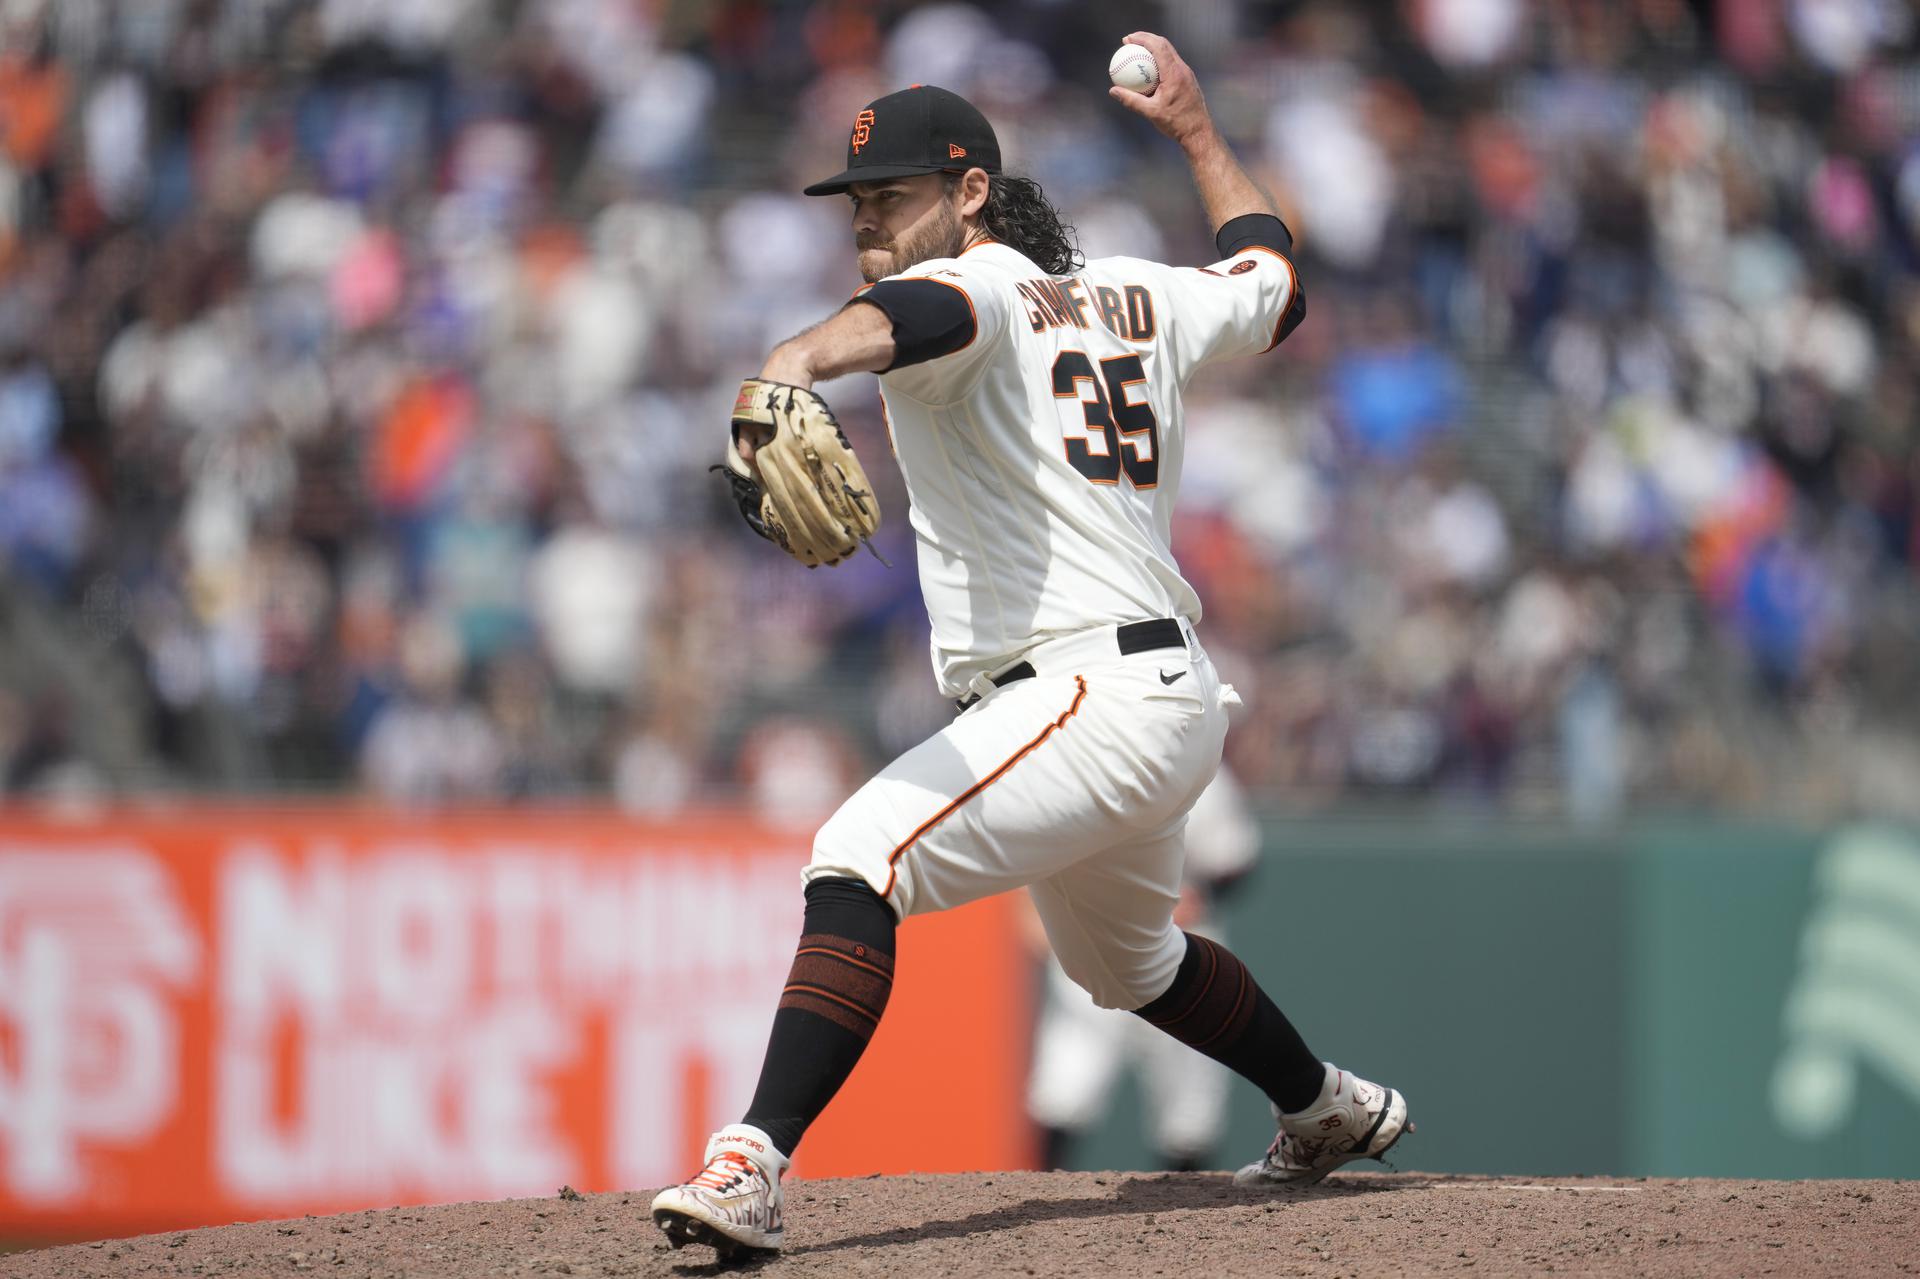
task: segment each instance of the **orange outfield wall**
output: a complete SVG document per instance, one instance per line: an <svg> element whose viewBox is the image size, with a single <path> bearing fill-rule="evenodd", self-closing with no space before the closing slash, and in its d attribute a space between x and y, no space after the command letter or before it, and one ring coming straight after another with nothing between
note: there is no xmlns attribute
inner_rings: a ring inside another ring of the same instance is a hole
<svg viewBox="0 0 1920 1279"><path fill-rule="evenodd" d="M267 810L185 807L70 820L0 812L0 1231L13 1238L91 1237L393 1204L551 1194L563 1183L585 1190L650 1189L691 1171L706 1133L745 1108L798 930L808 833L761 828L724 812L646 824L595 811L500 811L415 816L357 809ZM893 1003L866 1059L800 1151L796 1176L1025 1167L1031 1153L1021 1102L1026 1056L1028 974L1011 903L1004 898L903 926Z"/></svg>

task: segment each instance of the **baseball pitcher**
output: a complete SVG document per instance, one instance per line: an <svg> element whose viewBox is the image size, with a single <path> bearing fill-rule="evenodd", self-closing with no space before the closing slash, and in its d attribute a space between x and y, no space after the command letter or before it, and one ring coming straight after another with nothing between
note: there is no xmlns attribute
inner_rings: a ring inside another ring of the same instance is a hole
<svg viewBox="0 0 1920 1279"><path fill-rule="evenodd" d="M855 1067L889 1001L899 920L1026 886L1063 970L1101 1006L1125 1010L1246 1077L1271 1098L1279 1129L1266 1155L1237 1174L1242 1183L1311 1184L1348 1161L1381 1155L1410 1127L1403 1097L1321 1061L1230 950L1176 928L1187 813L1219 765L1232 691L1221 683L1194 629L1202 607L1171 554L1170 518L1181 480L1184 386L1210 362L1272 350L1304 317L1305 296L1288 253L1292 238L1215 129L1194 75L1164 38L1139 32L1161 75L1151 96L1116 87L1112 95L1183 148L1216 237L1220 261L1194 269L1123 257L1084 262L1035 182L1003 173L994 130L971 104L943 89L918 85L875 100L852 121L845 170L805 191L847 197L864 289L835 315L775 349L736 400L724 469L750 526L812 568L857 553L881 518L864 472L813 383L860 370L878 373L893 446L907 491L937 680L962 713L860 788L818 831L805 877L805 919L756 1090L743 1119L712 1136L701 1172L653 1200L654 1219L676 1246L699 1241L727 1255L782 1246L782 1176L799 1141Z"/></svg>

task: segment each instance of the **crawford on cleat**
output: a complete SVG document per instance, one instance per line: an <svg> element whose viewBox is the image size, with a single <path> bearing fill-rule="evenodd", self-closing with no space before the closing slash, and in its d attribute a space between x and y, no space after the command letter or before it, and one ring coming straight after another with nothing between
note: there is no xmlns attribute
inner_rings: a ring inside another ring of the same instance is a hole
<svg viewBox="0 0 1920 1279"><path fill-rule="evenodd" d="M651 1204L653 1219L675 1249L689 1242L712 1246L723 1260L779 1251L783 1241L781 1177L790 1163L761 1129L738 1123L721 1130L708 1141L705 1166L689 1181L661 1191Z"/></svg>

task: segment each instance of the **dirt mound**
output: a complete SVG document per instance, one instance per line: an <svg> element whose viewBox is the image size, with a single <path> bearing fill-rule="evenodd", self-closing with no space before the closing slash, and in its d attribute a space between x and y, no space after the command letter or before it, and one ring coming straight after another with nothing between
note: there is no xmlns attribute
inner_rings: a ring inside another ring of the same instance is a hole
<svg viewBox="0 0 1920 1279"><path fill-rule="evenodd" d="M195 1230L54 1248L0 1258L0 1275L34 1279L121 1279L126 1276L303 1275L469 1279L473 1276L658 1276L714 1274L736 1267L786 1276L1059 1276L1316 1275L1418 1272L1632 1274L1920 1274L1920 1182L1758 1182L1697 1180L1503 1179L1407 1174L1341 1175L1307 1192L1248 1191L1221 1174L1178 1175L997 1173L792 1182L788 1187L787 1250L776 1260L723 1269L705 1247L671 1252L647 1216L650 1191L406 1208Z"/></svg>

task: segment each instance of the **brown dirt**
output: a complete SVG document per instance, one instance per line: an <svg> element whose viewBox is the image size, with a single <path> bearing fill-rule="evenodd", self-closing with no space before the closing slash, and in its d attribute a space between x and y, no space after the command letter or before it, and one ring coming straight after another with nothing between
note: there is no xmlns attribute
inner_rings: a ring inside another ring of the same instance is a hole
<svg viewBox="0 0 1920 1279"><path fill-rule="evenodd" d="M650 1192L382 1210L186 1231L47 1249L0 1258L0 1275L31 1279L202 1275L394 1277L714 1275L735 1268L780 1276L1056 1276L1321 1275L1413 1273L1671 1275L1920 1274L1920 1182L1527 1179L1389 1174L1340 1175L1307 1192L1242 1191L1221 1174L1165 1175L1025 1172L793 1182L788 1187L787 1251L774 1261L721 1268L705 1247L670 1251L647 1217Z"/></svg>

